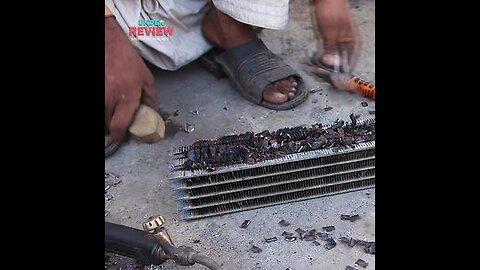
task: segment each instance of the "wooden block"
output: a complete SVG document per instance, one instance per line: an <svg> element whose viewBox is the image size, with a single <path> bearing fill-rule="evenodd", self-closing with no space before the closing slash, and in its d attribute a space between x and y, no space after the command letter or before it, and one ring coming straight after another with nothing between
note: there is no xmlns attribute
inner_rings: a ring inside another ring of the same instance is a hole
<svg viewBox="0 0 480 270"><path fill-rule="evenodd" d="M164 138L165 132L165 124L163 120L159 114L153 109L145 105L141 104L139 108L136 113L135 118L130 127L129 126L129 131L133 137L145 143L154 143Z"/></svg>

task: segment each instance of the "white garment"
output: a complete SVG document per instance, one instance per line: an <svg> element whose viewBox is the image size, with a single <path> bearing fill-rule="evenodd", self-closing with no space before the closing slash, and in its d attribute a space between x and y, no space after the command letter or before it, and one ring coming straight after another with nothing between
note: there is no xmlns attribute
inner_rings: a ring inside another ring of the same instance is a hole
<svg viewBox="0 0 480 270"><path fill-rule="evenodd" d="M163 20L166 25L175 28L172 36L164 37L160 40L149 37L138 37L138 39L130 39L143 58L162 69L175 70L193 61L213 47L203 37L201 27L202 21L210 6L210 0L105 0L105 4L109 7L124 31L128 35L130 26L138 27L138 20ZM271 29L283 29L288 21L288 0L211 0L218 10L241 22L259 27Z"/></svg>

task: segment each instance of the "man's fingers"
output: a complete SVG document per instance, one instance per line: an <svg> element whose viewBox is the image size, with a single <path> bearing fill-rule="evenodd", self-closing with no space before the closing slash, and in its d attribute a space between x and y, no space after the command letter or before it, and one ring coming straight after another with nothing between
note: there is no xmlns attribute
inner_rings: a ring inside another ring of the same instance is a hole
<svg viewBox="0 0 480 270"><path fill-rule="evenodd" d="M128 102L130 103L123 102L119 102L115 108L114 113L109 126L110 136L115 140L119 142L123 140L130 125L133 121L136 111L139 106L139 101L135 102Z"/></svg>
<svg viewBox="0 0 480 270"><path fill-rule="evenodd" d="M158 100L153 75L149 72L145 81L142 88L143 88L142 95L142 103L143 103L149 106L155 110L157 110L159 105L158 104Z"/></svg>

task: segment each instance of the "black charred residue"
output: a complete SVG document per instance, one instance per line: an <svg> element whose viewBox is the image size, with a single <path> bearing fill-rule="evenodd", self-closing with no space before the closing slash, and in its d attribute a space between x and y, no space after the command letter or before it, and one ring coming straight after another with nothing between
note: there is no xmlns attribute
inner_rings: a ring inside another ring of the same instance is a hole
<svg viewBox="0 0 480 270"><path fill-rule="evenodd" d="M238 135L234 135L224 136L216 140L205 140L197 141L182 154L186 160L183 165L183 170L208 169L212 170L217 167L241 163L245 163L252 164L260 161L282 157L288 154L310 151L319 149L349 147L354 148L356 144L375 140L375 119L370 119L361 123L357 122L358 115L350 115L351 122L347 123L338 118L331 126L325 126L319 123L315 124L310 127L300 126L280 129L272 132L266 130L256 134L252 132L248 132Z"/></svg>

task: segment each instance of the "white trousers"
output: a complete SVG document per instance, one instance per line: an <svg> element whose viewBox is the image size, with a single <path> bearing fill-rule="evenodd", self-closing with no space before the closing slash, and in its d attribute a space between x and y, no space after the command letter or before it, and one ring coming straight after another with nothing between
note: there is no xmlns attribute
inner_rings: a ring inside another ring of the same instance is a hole
<svg viewBox="0 0 480 270"><path fill-rule="evenodd" d="M109 7L120 25L138 51L143 58L162 69L169 70L175 70L193 61L209 50L212 46L207 42L203 36L201 28L202 21L210 6L210 0L105 0L105 4ZM241 22L258 27L270 29L283 29L288 21L288 0L211 0L218 10ZM173 27L173 33L168 36L134 36L129 33L130 27L139 27L139 20L163 20L166 27Z"/></svg>

